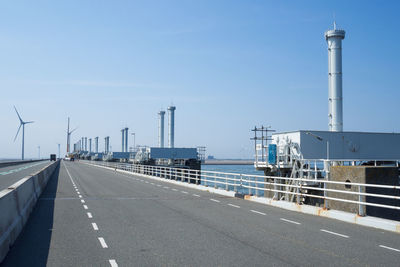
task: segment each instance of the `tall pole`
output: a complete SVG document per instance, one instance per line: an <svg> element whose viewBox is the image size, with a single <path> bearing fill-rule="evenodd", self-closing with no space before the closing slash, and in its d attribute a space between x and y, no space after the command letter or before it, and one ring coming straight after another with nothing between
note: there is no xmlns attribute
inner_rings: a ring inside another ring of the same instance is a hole
<svg viewBox="0 0 400 267"><path fill-rule="evenodd" d="M169 148L174 148L174 112L176 109L176 107L174 106L169 106L167 110L168 110L169 114L169 132L169 137L168 144Z"/></svg>
<svg viewBox="0 0 400 267"><path fill-rule="evenodd" d="M135 149L135 133L131 133L132 136L133 134L134 146L133 144L133 149Z"/></svg>
<svg viewBox="0 0 400 267"><path fill-rule="evenodd" d="M58 144L58 157L60 160L60 144Z"/></svg>
<svg viewBox="0 0 400 267"><path fill-rule="evenodd" d="M40 159L40 146L38 146L38 159Z"/></svg>
<svg viewBox="0 0 400 267"><path fill-rule="evenodd" d="M22 129L22 160L24 160L24 125L26 124L23 124L22 127L23 131Z"/></svg>
<svg viewBox="0 0 400 267"><path fill-rule="evenodd" d="M70 119L68 116L68 120L67 133L67 155L69 154L70 148L70 131L69 129Z"/></svg>
<svg viewBox="0 0 400 267"><path fill-rule="evenodd" d="M124 137L125 133L125 129L122 129L121 132L121 139L122 137L121 144L121 151L124 152L125 145L124 144L125 138Z"/></svg>

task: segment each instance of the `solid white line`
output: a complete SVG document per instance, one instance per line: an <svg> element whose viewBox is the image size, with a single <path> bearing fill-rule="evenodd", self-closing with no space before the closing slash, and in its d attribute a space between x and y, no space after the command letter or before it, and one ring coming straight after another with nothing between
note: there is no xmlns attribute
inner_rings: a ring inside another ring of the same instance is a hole
<svg viewBox="0 0 400 267"><path fill-rule="evenodd" d="M228 203L229 206L237 208L239 208L241 207L233 204Z"/></svg>
<svg viewBox="0 0 400 267"><path fill-rule="evenodd" d="M261 212L254 210L250 210L251 212L256 213L262 215L266 215L266 213Z"/></svg>
<svg viewBox="0 0 400 267"><path fill-rule="evenodd" d="M209 200L219 203L220 201L219 200L211 199Z"/></svg>
<svg viewBox="0 0 400 267"><path fill-rule="evenodd" d="M188 192L184 191L180 191L183 192L181 193L188 194Z"/></svg>
<svg viewBox="0 0 400 267"><path fill-rule="evenodd" d="M118 267L118 265L116 261L117 260L111 259L110 258L109 262L111 266L112 267Z"/></svg>
<svg viewBox="0 0 400 267"><path fill-rule="evenodd" d="M91 213L89 211L87 214L88 218L93 218Z"/></svg>
<svg viewBox="0 0 400 267"><path fill-rule="evenodd" d="M88 206L87 205L83 205L84 209L88 209Z"/></svg>
<svg viewBox="0 0 400 267"><path fill-rule="evenodd" d="M81 203L85 203L85 200L81 199Z"/></svg>
<svg viewBox="0 0 400 267"><path fill-rule="evenodd" d="M92 223L92 226L95 231L99 230L99 229L96 223Z"/></svg>
<svg viewBox="0 0 400 267"><path fill-rule="evenodd" d="M179 191L177 189L174 188L171 190L175 191Z"/></svg>
<svg viewBox="0 0 400 267"><path fill-rule="evenodd" d="M301 223L294 221L283 218L280 218L280 220L291 223L295 224L300 225Z"/></svg>
<svg viewBox="0 0 400 267"><path fill-rule="evenodd" d="M200 197L200 195L194 194L193 195L193 196L198 197Z"/></svg>
<svg viewBox="0 0 400 267"><path fill-rule="evenodd" d="M320 231L328 233L342 237L347 238L349 238L349 236L337 233L323 229L320 229Z"/></svg>
<svg viewBox="0 0 400 267"><path fill-rule="evenodd" d="M379 247L380 247L391 250L395 251L400 252L400 250L398 249L393 248L382 245L379 245Z"/></svg>
<svg viewBox="0 0 400 267"><path fill-rule="evenodd" d="M108 248L108 247L103 237L98 237L99 242L100 242L102 247L104 248Z"/></svg>

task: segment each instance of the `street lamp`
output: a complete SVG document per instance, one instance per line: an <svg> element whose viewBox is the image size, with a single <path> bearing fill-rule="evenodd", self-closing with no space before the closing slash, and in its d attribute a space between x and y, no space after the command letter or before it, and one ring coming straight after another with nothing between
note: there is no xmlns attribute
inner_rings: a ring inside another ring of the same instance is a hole
<svg viewBox="0 0 400 267"><path fill-rule="evenodd" d="M133 134L134 145L133 146L134 151L135 149L135 133L131 133L132 136Z"/></svg>
<svg viewBox="0 0 400 267"><path fill-rule="evenodd" d="M324 167L326 172L326 180L329 181L330 166L329 161L329 140L327 140L321 137L310 132L306 132L307 135L310 135L314 137L318 140L320 141L324 141L325 140L327 144L327 155L326 166L324 163ZM325 181L324 186L324 208L327 209L328 209L328 200L326 199L327 195L327 190L326 192L327 187L327 183Z"/></svg>

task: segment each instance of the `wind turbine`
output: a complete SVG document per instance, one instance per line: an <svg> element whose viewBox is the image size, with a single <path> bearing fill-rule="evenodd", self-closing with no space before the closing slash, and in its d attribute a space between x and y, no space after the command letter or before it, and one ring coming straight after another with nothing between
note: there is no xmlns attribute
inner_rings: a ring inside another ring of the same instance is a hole
<svg viewBox="0 0 400 267"><path fill-rule="evenodd" d="M74 129L70 131L70 118L68 117L67 135L67 155L69 154L70 150L70 138L71 134L79 127L77 127Z"/></svg>
<svg viewBox="0 0 400 267"><path fill-rule="evenodd" d="M18 129L17 133L14 139L14 143L16 139L22 126L22 160L24 160L24 130L25 124L33 123L35 121L29 121L27 122L23 121L18 112L15 106L14 107L14 108L20 121L20 125Z"/></svg>

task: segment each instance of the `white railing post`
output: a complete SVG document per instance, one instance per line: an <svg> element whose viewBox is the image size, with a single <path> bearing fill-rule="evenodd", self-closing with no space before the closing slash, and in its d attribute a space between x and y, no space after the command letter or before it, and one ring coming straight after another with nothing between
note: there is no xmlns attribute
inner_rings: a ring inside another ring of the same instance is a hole
<svg viewBox="0 0 400 267"><path fill-rule="evenodd" d="M366 208L364 204L359 203L358 211L358 215L363 216L367 215L366 214L365 209ZM365 202L365 196L363 196L360 194L359 193L359 198L358 201L361 202ZM361 193L363 193L362 187L360 184L358 187L358 192Z"/></svg>

